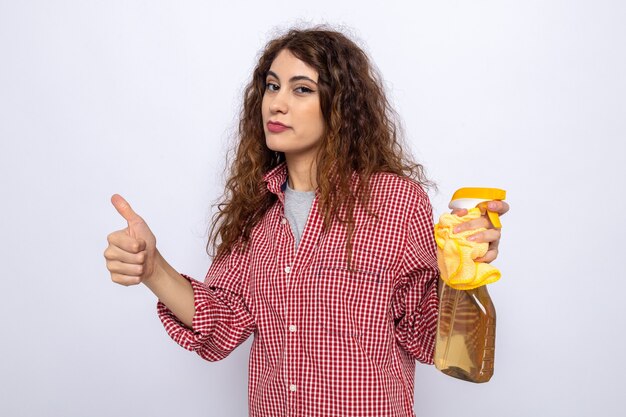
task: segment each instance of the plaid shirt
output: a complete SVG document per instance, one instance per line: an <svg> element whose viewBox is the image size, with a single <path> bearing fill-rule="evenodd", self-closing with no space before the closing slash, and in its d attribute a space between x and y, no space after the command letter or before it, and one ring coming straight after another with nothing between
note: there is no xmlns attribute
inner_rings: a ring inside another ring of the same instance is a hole
<svg viewBox="0 0 626 417"><path fill-rule="evenodd" d="M249 371L249 411L251 417L304 416L308 417L355 416L413 416L413 396L415 361L432 364L438 310L437 283L439 277L433 233L432 211L427 195L416 182L388 173L378 173L371 178L372 206L379 217L371 217L357 204L354 214L356 222L353 238L352 270L348 270L344 254L346 227L336 222L324 233L316 195L297 252L294 238L284 214L284 195L280 189L288 175L284 162L265 175L268 190L279 197L253 231L245 253L233 253L212 264L203 283L181 274L190 281L194 291L196 312L189 330L160 300L157 305L158 314L167 332L178 344L210 361L223 359L254 332Z"/></svg>

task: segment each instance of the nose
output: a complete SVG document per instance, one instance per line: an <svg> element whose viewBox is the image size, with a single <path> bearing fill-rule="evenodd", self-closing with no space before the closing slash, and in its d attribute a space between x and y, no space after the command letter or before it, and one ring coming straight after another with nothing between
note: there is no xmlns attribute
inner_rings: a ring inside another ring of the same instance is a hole
<svg viewBox="0 0 626 417"><path fill-rule="evenodd" d="M272 95L270 104L269 108L272 113L286 113L288 110L288 102L285 89L280 89L279 91Z"/></svg>

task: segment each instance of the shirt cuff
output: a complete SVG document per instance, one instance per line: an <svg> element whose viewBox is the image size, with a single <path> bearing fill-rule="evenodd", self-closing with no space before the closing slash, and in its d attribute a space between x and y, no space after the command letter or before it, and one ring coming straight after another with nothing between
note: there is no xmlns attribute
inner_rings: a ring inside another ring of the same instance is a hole
<svg viewBox="0 0 626 417"><path fill-rule="evenodd" d="M434 355L436 340L439 301L436 291L431 291L420 308L420 318L418 326L419 343L417 343L420 347L415 358L422 363L427 364L434 364ZM418 335L412 335L415 337Z"/></svg>
<svg viewBox="0 0 626 417"><path fill-rule="evenodd" d="M198 350L206 341L209 337L215 320L210 315L211 307L215 302L209 289L202 283L184 274L179 274L190 282L194 293L194 299L195 313L192 320L192 328L190 328L180 321L174 314L165 304L158 300L157 305L157 314L163 324L166 331L173 340L185 349L192 351Z"/></svg>
<svg viewBox="0 0 626 417"><path fill-rule="evenodd" d="M396 338L400 345L414 359L425 364L434 364L434 354L437 326L439 301L435 283L424 296L419 305L415 310L405 315L396 328L395 334Z"/></svg>

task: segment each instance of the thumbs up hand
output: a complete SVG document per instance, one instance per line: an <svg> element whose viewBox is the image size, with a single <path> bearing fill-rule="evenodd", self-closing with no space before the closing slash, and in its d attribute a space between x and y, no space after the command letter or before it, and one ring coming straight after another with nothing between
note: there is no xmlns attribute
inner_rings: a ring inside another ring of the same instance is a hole
<svg viewBox="0 0 626 417"><path fill-rule="evenodd" d="M104 253L107 268L110 272L112 281L125 286L136 285L149 279L155 272L158 253L156 249L156 238L143 219L133 210L125 199L118 194L114 194L111 198L112 204L120 214L127 222L127 227L109 234L107 238L109 244Z"/></svg>

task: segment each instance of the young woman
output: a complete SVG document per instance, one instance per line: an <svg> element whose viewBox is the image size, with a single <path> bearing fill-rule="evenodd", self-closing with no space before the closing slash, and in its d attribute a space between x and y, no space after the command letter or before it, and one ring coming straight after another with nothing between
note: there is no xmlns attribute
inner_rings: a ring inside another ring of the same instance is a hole
<svg viewBox="0 0 626 417"><path fill-rule="evenodd" d="M431 206L423 187L428 185L421 166L408 160L400 145L398 127L378 77L363 50L341 33L319 28L291 31L267 44L245 92L239 127L239 142L223 201L214 220L210 245L217 249L204 284L174 270L156 249L156 239L146 224L118 194L111 201L129 226L109 235L105 257L113 281L123 285L145 284L158 298L158 314L169 334L177 343L211 361L221 360L254 333L249 372L249 409L252 416L412 416L415 361L432 364L438 308L437 287L438 277ZM477 241L490 242L490 250L482 261L495 260L500 235L486 217L460 225L462 230L488 228L474 236ZM508 210L506 203L492 202L490 207L502 214Z"/></svg>

